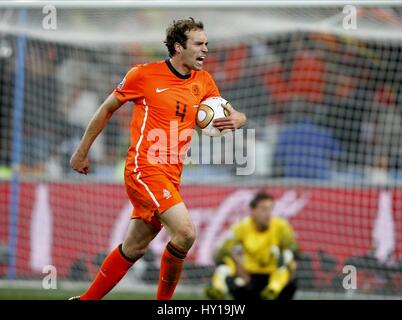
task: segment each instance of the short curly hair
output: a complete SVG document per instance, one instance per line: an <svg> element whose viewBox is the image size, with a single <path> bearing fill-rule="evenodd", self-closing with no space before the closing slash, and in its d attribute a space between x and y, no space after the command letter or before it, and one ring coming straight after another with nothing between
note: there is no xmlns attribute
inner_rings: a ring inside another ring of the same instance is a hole
<svg viewBox="0 0 402 320"><path fill-rule="evenodd" d="M193 30L203 30L204 28L202 21L196 21L191 17L187 18L189 19L174 20L172 24L166 29L166 39L164 42L168 50L170 58L174 56L176 52L174 46L176 42L181 44L186 49L186 41L188 40L186 32Z"/></svg>

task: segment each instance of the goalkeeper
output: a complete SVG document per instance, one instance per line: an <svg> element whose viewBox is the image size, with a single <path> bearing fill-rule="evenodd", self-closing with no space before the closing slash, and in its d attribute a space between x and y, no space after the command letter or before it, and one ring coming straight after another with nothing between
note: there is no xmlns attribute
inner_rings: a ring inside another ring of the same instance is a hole
<svg viewBox="0 0 402 320"><path fill-rule="evenodd" d="M297 288L295 279L297 246L292 228L286 220L278 217L272 217L272 211L274 199L271 195L264 193L258 193L250 203L251 211L249 215L233 225L230 230L231 234L215 252L214 257L217 266L212 277L210 285L204 289L208 299L225 299L230 295L236 300L260 300L291 300Z"/></svg>

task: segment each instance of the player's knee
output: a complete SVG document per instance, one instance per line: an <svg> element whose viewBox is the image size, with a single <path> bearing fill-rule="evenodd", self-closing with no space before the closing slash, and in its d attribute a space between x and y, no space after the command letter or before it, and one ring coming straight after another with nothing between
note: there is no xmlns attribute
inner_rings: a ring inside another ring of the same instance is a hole
<svg viewBox="0 0 402 320"><path fill-rule="evenodd" d="M183 249L188 250L190 249L194 242L196 237L195 229L192 227L186 227L178 230L175 238L177 239L178 245L180 245Z"/></svg>
<svg viewBox="0 0 402 320"><path fill-rule="evenodd" d="M122 250L125 256L127 256L129 259L134 261L139 259L143 256L144 256L148 248L148 246L140 246L137 244L129 244L123 243Z"/></svg>

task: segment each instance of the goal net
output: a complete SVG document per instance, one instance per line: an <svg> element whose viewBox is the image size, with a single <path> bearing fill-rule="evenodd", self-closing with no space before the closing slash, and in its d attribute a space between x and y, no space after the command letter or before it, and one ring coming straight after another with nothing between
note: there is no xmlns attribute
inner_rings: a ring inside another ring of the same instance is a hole
<svg viewBox="0 0 402 320"><path fill-rule="evenodd" d="M209 280L214 269L213 252L230 225L249 213L248 203L256 190L266 190L277 198L274 214L288 219L294 228L301 250L297 271L299 290L307 294L321 293L316 298L345 296L354 297L371 295L388 298L401 297L402 279L402 131L402 8L362 7L345 9L341 6L319 7L272 6L166 7L57 6L57 1L54 7L24 7L0 5L0 277L3 289L14 280L41 280L48 272L47 266L55 266L58 280L73 283L90 282L107 253L123 240L132 208L125 193L122 178L125 155L129 142L129 123L133 107L127 104L116 112L90 151L91 171L88 176L81 177L69 168L69 159L93 113L133 65L168 58L163 43L166 27L172 20L191 16L203 21L209 40L209 53L204 67L214 76L223 97L248 116L249 121L244 131L246 142L218 152L200 136L191 145L191 161L187 162L183 171L181 193L197 228L198 237L188 256L179 290L185 288L191 293L200 293ZM153 242L148 253L124 279L123 284L134 291L141 285L155 285L158 276L160 256L169 238L163 230ZM244 156L226 164L224 159L239 151ZM238 169L247 166L250 170L245 174L238 174Z"/></svg>

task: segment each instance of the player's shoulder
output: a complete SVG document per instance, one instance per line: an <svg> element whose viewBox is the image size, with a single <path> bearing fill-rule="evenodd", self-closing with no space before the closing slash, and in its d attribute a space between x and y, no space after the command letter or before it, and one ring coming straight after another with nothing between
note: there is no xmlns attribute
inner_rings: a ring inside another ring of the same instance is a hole
<svg viewBox="0 0 402 320"><path fill-rule="evenodd" d="M252 218L249 216L247 216L242 218L234 225L236 225L238 229L245 229L249 228L253 226Z"/></svg>
<svg viewBox="0 0 402 320"><path fill-rule="evenodd" d="M276 217L272 217L271 220L272 225L274 225L279 228L285 227L289 225L289 223L286 219L281 217L275 216Z"/></svg>
<svg viewBox="0 0 402 320"><path fill-rule="evenodd" d="M240 239L247 235L251 230L251 225L249 220L248 217L244 217L246 218L243 218L234 223L231 227L232 232L235 234L238 239Z"/></svg>
<svg viewBox="0 0 402 320"><path fill-rule="evenodd" d="M141 65L142 68L148 70L160 69L160 68L165 66L166 64L165 60L161 60L159 61L154 61L142 64Z"/></svg>
<svg viewBox="0 0 402 320"><path fill-rule="evenodd" d="M211 74L206 70L202 69L203 70L192 71L195 73L196 77L207 79L208 79L208 80L213 78Z"/></svg>
<svg viewBox="0 0 402 320"><path fill-rule="evenodd" d="M141 64L137 64L132 67L129 72L140 72L145 73L156 69L160 69L161 67L164 63L164 61L152 61L154 62L143 63Z"/></svg>

